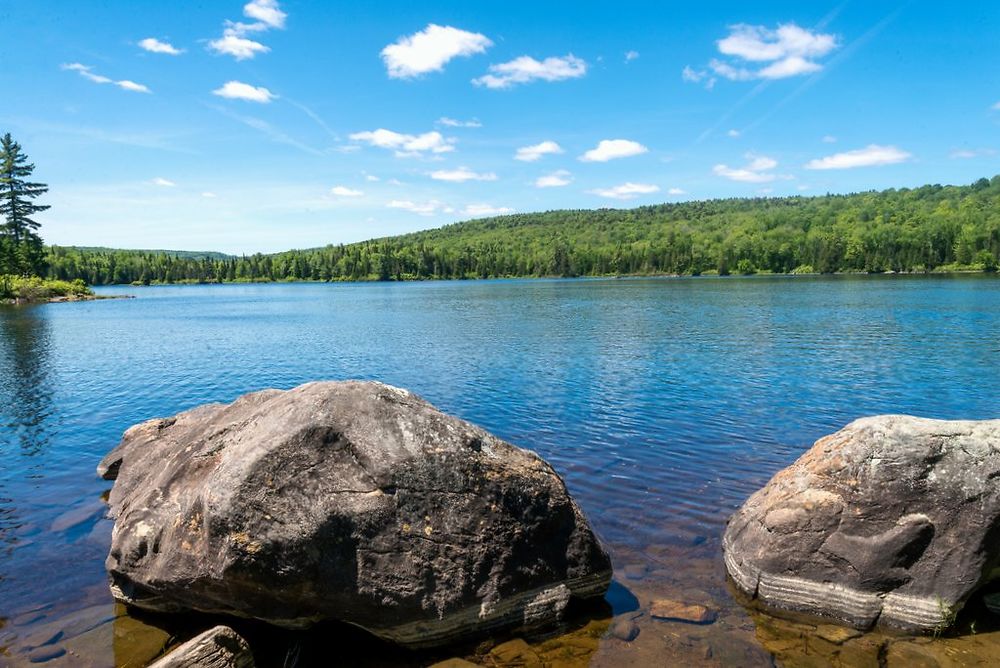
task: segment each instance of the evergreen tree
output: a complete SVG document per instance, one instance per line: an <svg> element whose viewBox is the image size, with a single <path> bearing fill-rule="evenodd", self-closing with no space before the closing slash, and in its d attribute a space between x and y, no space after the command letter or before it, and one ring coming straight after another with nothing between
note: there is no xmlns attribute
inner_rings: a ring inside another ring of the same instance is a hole
<svg viewBox="0 0 1000 668"><path fill-rule="evenodd" d="M19 144L7 133L0 140L0 218L4 221L0 238L0 273L37 274L43 270L44 254L43 242L37 231L41 225L31 217L35 214L47 210L49 205L36 205L31 201L47 192L48 187L44 184L27 181L34 170L34 164L29 163Z"/></svg>

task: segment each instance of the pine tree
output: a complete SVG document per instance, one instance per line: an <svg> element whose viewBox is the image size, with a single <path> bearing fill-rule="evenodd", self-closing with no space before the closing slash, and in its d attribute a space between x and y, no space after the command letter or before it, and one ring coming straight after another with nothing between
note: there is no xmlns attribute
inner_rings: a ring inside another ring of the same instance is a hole
<svg viewBox="0 0 1000 668"><path fill-rule="evenodd" d="M31 201L49 191L45 184L31 182L26 180L34 170L34 164L29 163L19 144L7 133L0 140L0 219L5 221L2 227L0 250L4 252L0 259L0 273L36 274L40 272L44 259L43 242L37 231L41 225L30 216L48 209L49 205L37 205Z"/></svg>

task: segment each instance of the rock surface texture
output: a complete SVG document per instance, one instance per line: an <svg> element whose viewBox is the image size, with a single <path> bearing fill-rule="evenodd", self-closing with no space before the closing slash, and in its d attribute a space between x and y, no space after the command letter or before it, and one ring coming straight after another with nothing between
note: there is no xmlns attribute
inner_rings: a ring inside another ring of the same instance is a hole
<svg viewBox="0 0 1000 668"><path fill-rule="evenodd" d="M116 480L108 501L115 524L107 567L116 599L140 608L167 612L193 610L255 618L289 628L304 628L323 620L338 620L360 626L381 637L413 648L440 645L500 627L532 627L560 618L570 598L602 597L611 581L611 562L557 474L537 455L504 442L476 426L447 415L405 390L373 382L316 382L287 391L269 390L248 394L227 405L209 405L132 427L97 469L105 478Z"/></svg>
<svg viewBox="0 0 1000 668"><path fill-rule="evenodd" d="M943 421L893 415L859 419L835 434L823 438L791 466L780 472L730 518L723 540L726 568L738 588L768 607L832 617L861 630L880 624L912 631L930 632L947 628L972 592L998 574L1000 543L1000 421Z"/></svg>

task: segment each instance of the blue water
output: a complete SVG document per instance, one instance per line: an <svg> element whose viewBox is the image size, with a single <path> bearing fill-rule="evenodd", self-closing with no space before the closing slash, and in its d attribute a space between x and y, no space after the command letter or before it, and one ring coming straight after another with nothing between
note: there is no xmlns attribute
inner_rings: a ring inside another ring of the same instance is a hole
<svg viewBox="0 0 1000 668"><path fill-rule="evenodd" d="M36 609L49 614L109 601L103 568L111 531L99 497L109 486L94 475L95 465L131 424L266 387L288 388L315 379L371 378L411 389L440 407L544 456L560 472L615 558L616 566L646 560L651 571L666 549L679 546L693 559L716 560L726 517L750 494L818 438L865 414L906 413L943 418L1000 418L1000 278L974 277L778 277L633 280L544 280L386 284L314 284L104 288L101 293L134 294L136 299L0 308L0 618L16 619ZM685 565L672 565L675 579L685 579Z"/></svg>

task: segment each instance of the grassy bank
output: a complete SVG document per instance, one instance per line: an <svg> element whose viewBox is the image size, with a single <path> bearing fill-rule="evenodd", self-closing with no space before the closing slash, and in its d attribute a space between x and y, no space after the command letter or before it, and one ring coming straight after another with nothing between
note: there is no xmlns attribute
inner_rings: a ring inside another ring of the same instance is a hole
<svg viewBox="0 0 1000 668"><path fill-rule="evenodd" d="M26 303L43 302L57 300L75 300L93 298L94 294L82 279L77 279L70 281L8 275L0 275L0 301L16 303Z"/></svg>

